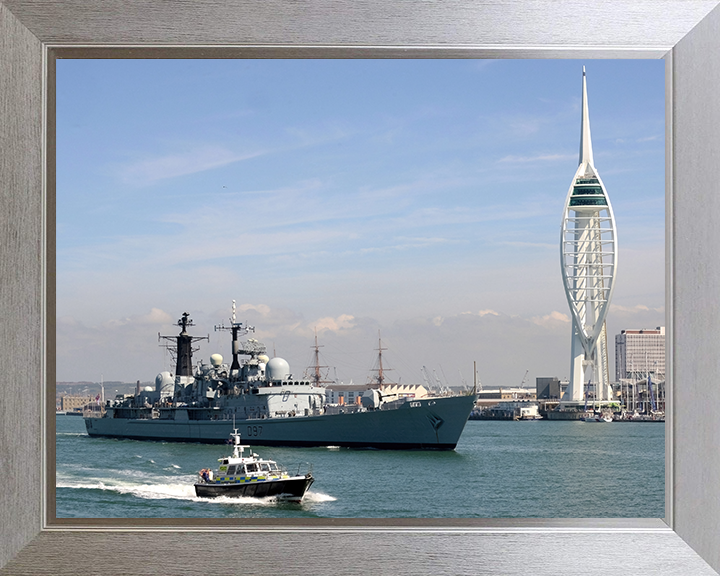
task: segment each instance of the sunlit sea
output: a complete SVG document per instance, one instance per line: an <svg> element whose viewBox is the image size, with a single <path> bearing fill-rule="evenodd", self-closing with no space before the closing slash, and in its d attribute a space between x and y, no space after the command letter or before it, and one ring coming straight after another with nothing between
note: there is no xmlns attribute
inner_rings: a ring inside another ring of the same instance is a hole
<svg viewBox="0 0 720 576"><path fill-rule="evenodd" d="M88 437L82 417L59 415L56 421L56 507L58 518L264 518L355 517L359 518L552 517L664 517L664 423L590 423L567 421L469 421L454 452L354 450L350 449L253 447L258 454L288 467L310 462L315 481L301 504L280 503L268 498L197 498L193 486L200 468L217 466L217 459L230 453L230 446L93 438Z"/></svg>

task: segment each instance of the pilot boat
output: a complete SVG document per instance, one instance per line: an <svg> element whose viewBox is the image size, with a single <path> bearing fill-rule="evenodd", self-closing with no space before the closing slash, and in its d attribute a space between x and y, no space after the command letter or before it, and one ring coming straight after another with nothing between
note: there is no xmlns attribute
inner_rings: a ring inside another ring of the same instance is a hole
<svg viewBox="0 0 720 576"><path fill-rule="evenodd" d="M217 470L203 469L199 471L200 481L194 484L197 497L216 497L220 496L239 497L274 497L283 501L300 502L314 480L311 470L303 474L290 475L286 469L278 465L275 461L262 459L251 451L249 456L242 455L250 445L241 445L241 436L236 427L230 436L233 444L233 455L219 459L220 464Z"/></svg>

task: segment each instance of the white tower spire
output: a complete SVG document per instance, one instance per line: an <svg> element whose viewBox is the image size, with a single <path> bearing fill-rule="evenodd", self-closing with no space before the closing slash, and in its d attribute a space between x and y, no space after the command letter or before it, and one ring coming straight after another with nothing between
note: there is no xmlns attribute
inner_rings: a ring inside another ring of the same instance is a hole
<svg viewBox="0 0 720 576"><path fill-rule="evenodd" d="M605 403L613 399L609 378L607 339L605 321L613 291L617 260L617 246L614 215L606 190L594 165L590 132L585 69L583 68L581 135L579 165L568 191L562 220L560 252L563 282L572 317L571 373L569 385L561 401L563 405L579 405L587 401Z"/></svg>
<svg viewBox="0 0 720 576"><path fill-rule="evenodd" d="M585 163L594 167L589 118L587 92L586 75L585 68L583 65L582 90L582 107L581 130L580 148L579 159L579 164Z"/></svg>

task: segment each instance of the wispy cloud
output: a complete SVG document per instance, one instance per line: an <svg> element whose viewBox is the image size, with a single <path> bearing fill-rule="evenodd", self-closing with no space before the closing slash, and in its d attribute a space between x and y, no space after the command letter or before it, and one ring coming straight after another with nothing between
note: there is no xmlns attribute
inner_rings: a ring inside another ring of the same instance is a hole
<svg viewBox="0 0 720 576"><path fill-rule="evenodd" d="M152 184L161 180L183 176L205 171L264 155L268 151L260 150L248 152L240 152L216 145L202 145L186 151L141 160L124 166L120 172L121 179L127 183L138 185L145 185Z"/></svg>
<svg viewBox="0 0 720 576"><path fill-rule="evenodd" d="M540 326L545 326L551 323L561 323L566 324L570 322L570 317L566 314L556 311L552 311L551 313L543 316L531 317L531 322Z"/></svg>
<svg viewBox="0 0 720 576"><path fill-rule="evenodd" d="M610 311L612 312L630 314L640 314L650 312L664 312L664 307L651 308L645 305L639 304L631 307L619 305L611 304L610 307Z"/></svg>
<svg viewBox="0 0 720 576"><path fill-rule="evenodd" d="M323 332L327 331L336 332L343 330L351 329L355 327L356 320L353 315L343 314L337 317L326 317L317 319L313 324L313 328L319 332Z"/></svg>
<svg viewBox="0 0 720 576"><path fill-rule="evenodd" d="M499 241L494 244L505 246L519 247L521 248L526 247L548 249L556 249L558 245L553 244L538 242L509 241Z"/></svg>
<svg viewBox="0 0 720 576"><path fill-rule="evenodd" d="M663 137L660 135L653 135L651 136L639 138L638 137L637 142L641 142L656 141L661 140Z"/></svg>
<svg viewBox="0 0 720 576"><path fill-rule="evenodd" d="M550 162L563 161L576 158L577 154L537 154L539 155L526 156L509 155L499 159L497 163L520 163L543 162Z"/></svg>
<svg viewBox="0 0 720 576"><path fill-rule="evenodd" d="M398 250L407 250L427 247L432 245L445 244L453 241L445 238L433 237L434 238L429 237L427 238L395 238L394 241L386 245L374 247L364 248L360 249L359 253L371 253L386 252Z"/></svg>

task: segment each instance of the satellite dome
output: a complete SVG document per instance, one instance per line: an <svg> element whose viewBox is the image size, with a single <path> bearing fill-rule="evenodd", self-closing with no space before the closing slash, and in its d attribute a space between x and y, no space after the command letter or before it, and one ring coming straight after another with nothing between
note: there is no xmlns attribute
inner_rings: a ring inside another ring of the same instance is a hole
<svg viewBox="0 0 720 576"><path fill-rule="evenodd" d="M270 359L267 363L266 368L267 381L279 381L286 380L289 376L290 372L289 369L289 365L287 361L278 357Z"/></svg>
<svg viewBox="0 0 720 576"><path fill-rule="evenodd" d="M174 385L175 379L172 373L168 371L164 371L156 376L155 381L155 391L160 393L160 397L172 396L174 389Z"/></svg>
<svg viewBox="0 0 720 576"><path fill-rule="evenodd" d="M212 354L210 357L211 364L215 367L221 366L223 359L222 355L215 353L217 354Z"/></svg>
<svg viewBox="0 0 720 576"><path fill-rule="evenodd" d="M262 354L258 356L258 359L261 363L266 364L268 363L269 359L268 355Z"/></svg>

